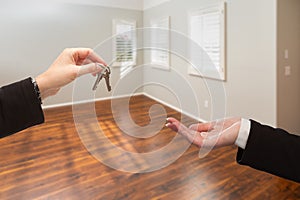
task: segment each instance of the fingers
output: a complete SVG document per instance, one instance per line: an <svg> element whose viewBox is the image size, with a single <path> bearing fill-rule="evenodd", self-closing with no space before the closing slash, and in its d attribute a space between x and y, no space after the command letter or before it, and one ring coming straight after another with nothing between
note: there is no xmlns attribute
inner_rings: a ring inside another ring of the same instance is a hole
<svg viewBox="0 0 300 200"><path fill-rule="evenodd" d="M166 122L175 123L180 123L178 120L172 117L168 117L166 120L168 121Z"/></svg>
<svg viewBox="0 0 300 200"><path fill-rule="evenodd" d="M188 140L199 147L210 148L208 149L219 147L231 145L235 143L240 127L240 123L239 121L235 123L228 126L224 127L224 121L218 121L206 123L200 123L192 125L188 128L176 119L174 118L168 118L166 126L186 137Z"/></svg>
<svg viewBox="0 0 300 200"><path fill-rule="evenodd" d="M178 132L178 129L177 125L171 123L167 123L165 126L173 130L173 131Z"/></svg>
<svg viewBox="0 0 300 200"><path fill-rule="evenodd" d="M215 124L214 122L210 122L208 123L201 123L193 124L190 126L188 127L192 130L199 132L204 132L204 131L206 132L212 130Z"/></svg>
<svg viewBox="0 0 300 200"><path fill-rule="evenodd" d="M167 121L167 122L165 126L171 129L176 132L178 132L180 125L180 123L177 119L173 118L172 119L171 117L166 119Z"/></svg>
<svg viewBox="0 0 300 200"><path fill-rule="evenodd" d="M93 63L100 63L106 66L107 65L104 60L91 49L89 48L74 48L72 49L71 49L74 60L77 65Z"/></svg>
<svg viewBox="0 0 300 200"><path fill-rule="evenodd" d="M94 63L90 63L85 65L79 66L77 67L79 67L78 76L78 77L86 74L90 74L95 75L103 70L103 68L102 68L98 65Z"/></svg>
<svg viewBox="0 0 300 200"><path fill-rule="evenodd" d="M65 54L69 54L70 53L74 60L76 65L79 65L83 63L83 61L87 59L89 55L92 51L91 49L87 48L68 48L63 51L68 53Z"/></svg>
<svg viewBox="0 0 300 200"><path fill-rule="evenodd" d="M94 76L96 76L102 69L99 65L95 64L98 63L103 64L105 66L107 65L104 60L91 49L87 48L76 48L74 49L73 50L73 55L75 59L77 65L81 65L78 73L78 76L81 76L87 74L91 74ZM77 57L77 62L76 60Z"/></svg>
<svg viewBox="0 0 300 200"><path fill-rule="evenodd" d="M107 65L103 59L93 51L91 51L88 57L88 58L90 61L100 63L106 66Z"/></svg>
<svg viewBox="0 0 300 200"><path fill-rule="evenodd" d="M166 127L170 128L175 131L186 137L190 142L194 143L199 146L201 143L201 141L195 141L195 137L197 136L197 132L192 130L188 128L176 119L169 117L171 118L167 118L167 122Z"/></svg>
<svg viewBox="0 0 300 200"><path fill-rule="evenodd" d="M167 118L167 122L166 127L170 128L175 131L178 132L183 135L186 136L190 135L190 132L194 132L188 128L176 119L174 118L169 117L171 118Z"/></svg>

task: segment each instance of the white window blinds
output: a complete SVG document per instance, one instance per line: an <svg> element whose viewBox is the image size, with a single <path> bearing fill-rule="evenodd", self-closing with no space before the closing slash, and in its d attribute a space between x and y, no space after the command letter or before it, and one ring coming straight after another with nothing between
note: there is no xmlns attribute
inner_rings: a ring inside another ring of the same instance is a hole
<svg viewBox="0 0 300 200"><path fill-rule="evenodd" d="M114 35L115 33L113 48L114 46L114 59L115 61L113 65L121 67L120 71L121 75L121 76L127 72L132 66L136 64L136 40L137 42L136 35L136 22L134 21L120 20L114 20L113 23L113 29Z"/></svg>
<svg viewBox="0 0 300 200"><path fill-rule="evenodd" d="M166 69L169 69L169 45L170 41L169 36L169 17L163 17L165 18L151 20L151 28L153 28L151 31L151 41L153 49L151 51L151 63L155 65L155 67Z"/></svg>
<svg viewBox="0 0 300 200"><path fill-rule="evenodd" d="M224 10L225 6L223 1L222 6L217 6L199 10L190 14L190 34L191 38L197 45L201 47L203 51L199 51L200 47L196 48L193 45L190 49L190 53L192 62L196 60L197 66L203 74L200 74L203 76L220 79L224 80L225 56L225 21ZM199 75L199 73L194 69L189 69L189 74Z"/></svg>

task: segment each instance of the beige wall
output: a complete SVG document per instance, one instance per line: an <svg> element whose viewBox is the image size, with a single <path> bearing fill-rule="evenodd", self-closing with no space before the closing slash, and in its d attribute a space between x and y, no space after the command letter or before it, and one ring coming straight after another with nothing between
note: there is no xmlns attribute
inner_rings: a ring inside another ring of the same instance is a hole
<svg viewBox="0 0 300 200"><path fill-rule="evenodd" d="M226 116L240 116L249 118L253 118L264 123L272 125L276 125L276 1L272 0L227 0L227 64L226 81L223 82L226 94L226 99L212 99L209 90L206 86L206 82L219 85L219 81L200 78L188 75L187 72L188 64L174 55L171 56L171 63L172 69L179 71L192 86L196 93L200 112L198 115L201 119L208 120L215 117L211 116L212 111L217 109L225 104L226 110ZM150 19L169 15L171 20L171 29L178 31L188 36L188 27L187 16L189 11L193 10L212 3L212 0L173 0L156 7L149 9L144 12L144 25L149 27ZM176 98L161 89L146 87L144 91L173 105L178 106ZM158 72L148 68L144 74L144 81L152 80L156 77ZM160 70L161 78L165 77L169 80L169 84L172 85L172 71L164 71ZM185 95L179 100L182 102L189 102L192 97ZM205 109L204 100L209 100L209 107ZM187 110L193 111L192 107ZM178 85L178 90L181 90ZM181 83L176 84L181 85Z"/></svg>
<svg viewBox="0 0 300 200"><path fill-rule="evenodd" d="M290 131L296 133L300 134L300 125L299 121L300 117L300 0L278 0L278 29L277 42L278 46L277 50L277 96L278 100L277 107L277 116L278 126ZM285 73L285 66L291 66L291 75L286 77ZM288 50L288 58L285 58L285 50Z"/></svg>
<svg viewBox="0 0 300 200"><path fill-rule="evenodd" d="M297 128L299 116L295 111L299 111L299 61L299 23L291 24L290 16L299 14L299 0L278 0L278 6L279 16L278 29L278 53L276 49L276 1L272 0L227 0L227 58L226 81L222 82L188 75L188 63L176 55L171 55L171 66L185 78L195 92L200 112L192 106L191 99L180 87L181 82L174 82L172 71L167 71L149 68L145 68L139 75L132 78L127 84L139 86L148 81L157 79L162 80L171 85L176 85L182 95L180 101L189 103L185 111L205 120L212 120L212 110L222 106L226 107L226 116L240 116L255 119L264 123L276 126L278 121L279 126L299 132L299 124ZM25 3L15 5L7 3L1 3L0 10L0 23L1 27L0 38L0 76L0 86L28 76L35 76L44 71L64 48L83 46L93 48L112 35L112 19L117 18L137 19L138 27L149 26L151 19L169 15L172 29L188 36L188 29L187 16L190 11L212 2L212 0L173 0L142 11L94 6L90 6L67 4L45 4L29 6ZM146 86L143 91L174 106L179 107L178 98L164 88ZM51 105L72 102L73 85L69 85L56 96L47 100L44 105ZM212 99L211 92L207 87L207 81L212 85L221 83L225 89L226 99ZM93 83L94 78L86 77L86 83L79 88L83 98ZM292 76L288 77L283 76L283 67L287 64L292 67ZM114 67L112 79L113 84L119 80L119 69ZM102 84L96 97L105 97L109 95ZM289 60L282 59L282 51L287 48L291 51ZM98 52L106 58L112 57L109 48L106 52ZM143 56L139 55L139 64L143 63ZM295 4L290 7L284 2L290 2ZM207 99L209 103L207 108L203 105ZM276 68L276 57L279 66ZM293 36L294 40L286 40ZM285 31L293 28L297 30Z"/></svg>
<svg viewBox="0 0 300 200"><path fill-rule="evenodd" d="M67 47L86 47L95 48L108 62L111 57L111 49L96 48L100 43L112 37L112 21L114 18L131 19L137 20L137 26L141 28L143 21L143 12L135 10L112 8L97 6L88 6L77 4L47 3L43 2L39 3L36 1L30 4L25 1L11 2L8 1L0 3L0 42L1 46L0 51L0 85L4 85L29 76L36 76L47 69L62 50ZM53 105L72 102L73 88L74 84L70 84L61 90L55 97L51 97L45 101L43 105ZM76 100L86 100L90 93L95 77L87 76L80 79L80 86L77 84L79 92ZM109 96L110 94L106 92L105 84L101 83L100 87L97 91L96 98ZM111 81L113 86L119 79L119 68L113 68ZM141 72L141 75L132 80L129 84L140 85L143 77ZM142 56L139 56L139 63L141 63Z"/></svg>

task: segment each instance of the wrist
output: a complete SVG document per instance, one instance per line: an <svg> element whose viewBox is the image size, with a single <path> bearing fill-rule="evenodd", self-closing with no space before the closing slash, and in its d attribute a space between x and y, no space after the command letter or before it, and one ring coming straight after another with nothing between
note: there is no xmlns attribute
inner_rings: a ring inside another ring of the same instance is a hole
<svg viewBox="0 0 300 200"><path fill-rule="evenodd" d="M51 96L56 95L57 93L60 89L61 88L56 88L50 87L51 85L47 83L50 81L46 81L49 79L44 77L48 77L46 75L42 74L38 76L37 75L36 79L35 79L40 91L40 95L42 100L43 100L48 97Z"/></svg>
<svg viewBox="0 0 300 200"><path fill-rule="evenodd" d="M43 74L40 75L35 78L37 79L35 79L40 91L41 97L42 101L43 100L47 97L51 95L46 94L50 92L47 92L52 89L48 86L48 85L46 80L48 79L45 79Z"/></svg>
<svg viewBox="0 0 300 200"><path fill-rule="evenodd" d="M35 78L35 79L38 86L41 94L43 94L47 89L46 83L43 77L43 75L40 75Z"/></svg>

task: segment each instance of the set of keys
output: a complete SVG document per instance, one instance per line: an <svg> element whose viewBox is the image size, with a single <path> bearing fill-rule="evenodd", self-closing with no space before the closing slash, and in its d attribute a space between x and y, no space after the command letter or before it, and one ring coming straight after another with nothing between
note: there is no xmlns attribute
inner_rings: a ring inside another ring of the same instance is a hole
<svg viewBox="0 0 300 200"><path fill-rule="evenodd" d="M105 80L107 89L110 93L111 89L111 87L109 79L110 77L111 71L109 67L107 66L105 66L99 63L96 63L98 66L102 68L102 70L99 74L98 72L97 78L94 84L92 89L93 91L97 89L97 87L102 79L103 77Z"/></svg>

